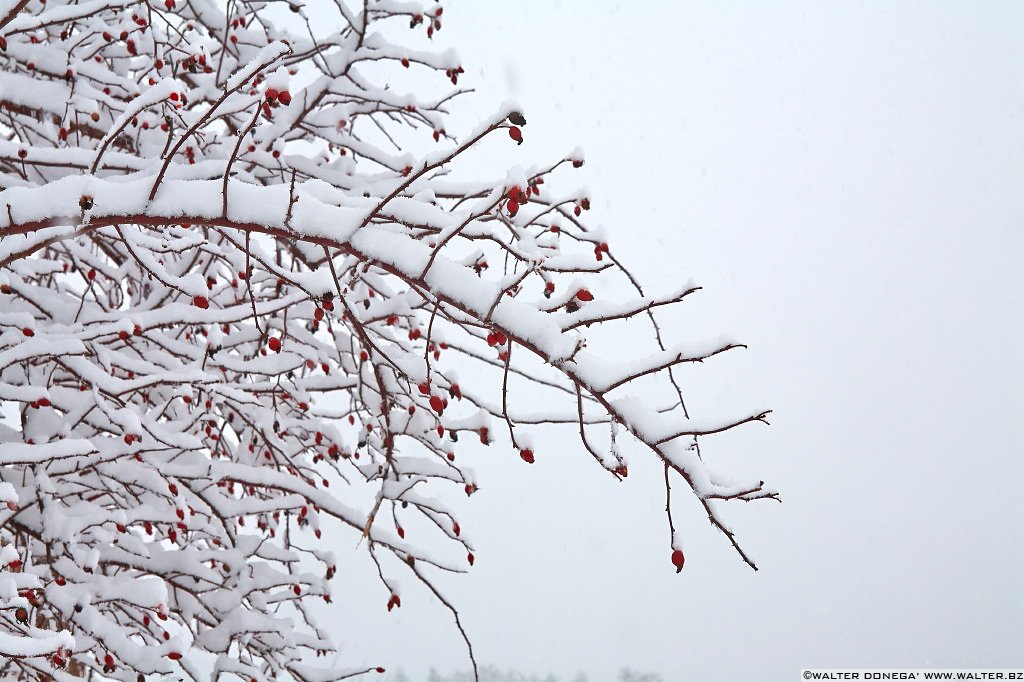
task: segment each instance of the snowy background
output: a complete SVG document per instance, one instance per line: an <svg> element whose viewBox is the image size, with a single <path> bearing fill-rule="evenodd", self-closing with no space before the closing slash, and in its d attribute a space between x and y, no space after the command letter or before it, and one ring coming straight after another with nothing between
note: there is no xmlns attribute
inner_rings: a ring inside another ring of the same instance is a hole
<svg viewBox="0 0 1024 682"><path fill-rule="evenodd" d="M719 469L762 478L782 492L784 502L731 503L726 516L762 570L752 572L701 516L699 505L680 491L674 499L688 562L681 576L669 564L661 469L638 448L631 452L629 480L616 484L583 453L572 430L540 434L536 466L506 456L476 467L483 489L461 515L478 551L474 570L442 584L460 611L481 663L568 679L583 671L591 682L610 682L625 665L675 680L795 679L801 667L1021 667L1024 626L1024 419L1024 284L1024 3L930 2L670 2L610 3L522 0L516 3L450 2L437 41L458 48L475 93L461 107L483 118L512 96L530 120L517 163L542 162L582 145L588 158L579 176L595 197L590 219L609 227L612 250L659 292L691 278L706 289L663 320L671 337L685 339L730 333L751 348L719 357L687 375L687 403L696 416L773 407L772 428L755 425L704 441L704 453ZM408 588L401 609L389 615L371 577L352 574L335 590L345 662L388 663L390 680L400 667L413 682L469 666L449 614L429 596Z"/></svg>

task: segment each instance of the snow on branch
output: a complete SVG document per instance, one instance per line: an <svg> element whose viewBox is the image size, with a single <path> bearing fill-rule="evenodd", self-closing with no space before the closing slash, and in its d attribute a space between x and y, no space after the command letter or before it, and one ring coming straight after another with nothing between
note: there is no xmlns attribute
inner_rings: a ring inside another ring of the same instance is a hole
<svg viewBox="0 0 1024 682"><path fill-rule="evenodd" d="M464 69L457 55L423 47L443 23L440 3L338 3L335 27L311 27L302 6L277 25L263 2L35 0L0 6L0 274L0 650L14 674L41 679L202 674L197 652L213 653L215 673L250 679L336 680L384 670L316 665L339 645L308 615L310 599L330 600L338 560L328 548L348 541L377 571L382 609L402 608L401 578L411 579L450 610L476 667L457 603L433 582L439 572L465 572L475 563L474 546L448 499L481 490L473 465L485 445L532 463L546 457L531 429L556 423L579 434L581 459L622 481L629 467L620 439L626 432L665 467L672 564L680 570L684 559L671 514L671 480L685 482L744 561L756 568L722 517L717 502L779 498L760 480L728 482L708 469L698 447L704 436L768 419L766 410L715 419L689 416L677 373L741 345L730 340L666 345L657 318L700 289L690 282L664 295L649 295L615 255L604 232L587 226L590 195L572 186L581 151L524 171L517 147L528 133L525 114L511 101L463 136L445 129ZM601 335L638 322L650 347L610 357L595 352ZM490 179L459 179L464 152L483 144L505 163ZM390 84L415 69L420 93L405 94ZM666 389L654 399L635 398L652 381ZM443 94L428 89L424 73L436 76Z"/></svg>

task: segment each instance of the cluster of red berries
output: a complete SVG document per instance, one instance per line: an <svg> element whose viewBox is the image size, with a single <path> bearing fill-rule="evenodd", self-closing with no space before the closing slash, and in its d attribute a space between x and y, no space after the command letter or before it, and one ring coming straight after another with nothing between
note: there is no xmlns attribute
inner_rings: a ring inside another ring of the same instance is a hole
<svg viewBox="0 0 1024 682"><path fill-rule="evenodd" d="M192 73L212 73L213 69L207 62L207 58L205 54L190 55L181 61L182 68Z"/></svg>
<svg viewBox="0 0 1024 682"><path fill-rule="evenodd" d="M441 24L440 17L443 12L443 8L437 8L433 14L428 17L426 32L428 38L432 38L434 31L441 29ZM424 23L424 15L420 14L414 14L410 21L410 30Z"/></svg>
<svg viewBox="0 0 1024 682"><path fill-rule="evenodd" d="M279 90L269 86L265 91L265 97L268 102L272 103L276 101L283 105L287 106L291 103L292 99L290 92L286 89Z"/></svg>
<svg viewBox="0 0 1024 682"><path fill-rule="evenodd" d="M464 68L460 66L455 68L446 70L445 73L448 78L453 85L457 85L458 80L458 76L464 72Z"/></svg>

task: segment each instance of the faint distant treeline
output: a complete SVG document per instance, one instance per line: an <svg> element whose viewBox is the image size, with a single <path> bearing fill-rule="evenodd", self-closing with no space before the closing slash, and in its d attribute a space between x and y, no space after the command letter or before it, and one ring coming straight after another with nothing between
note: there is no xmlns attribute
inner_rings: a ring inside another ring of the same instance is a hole
<svg viewBox="0 0 1024 682"><path fill-rule="evenodd" d="M534 675L528 675L513 671L502 671L490 666L480 668L479 682L589 682L588 678L582 671L570 679L561 678L551 674L543 677ZM641 673L626 667L618 673L617 682L665 682L660 674L653 673ZM426 682L475 682L472 673L467 671L443 675L432 669ZM401 671L388 678L388 682L413 682L410 678Z"/></svg>

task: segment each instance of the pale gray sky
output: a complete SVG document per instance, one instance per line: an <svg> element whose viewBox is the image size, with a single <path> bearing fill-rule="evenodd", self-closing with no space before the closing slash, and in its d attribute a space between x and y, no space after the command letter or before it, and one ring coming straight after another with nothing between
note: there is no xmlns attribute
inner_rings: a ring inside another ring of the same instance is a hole
<svg viewBox="0 0 1024 682"><path fill-rule="evenodd" d="M676 576L668 560L659 466L633 447L628 483L616 484L577 446L573 432L540 434L536 466L498 455L475 467L485 489L460 516L480 551L472 573L441 583L460 610L481 662L568 678L582 669L593 682L609 682L623 665L661 673L666 680L795 679L801 667L1024 667L1024 540L1021 520L1024 509L1024 284L1024 2L580 2L448 2L438 43L458 49L477 94L464 103L469 123L515 97L527 115L526 144L495 165L540 162L581 145L588 159L579 176L595 196L590 218L609 227L611 247L657 290L693 277L706 291L663 319L672 336L683 339L731 333L751 349L716 359L687 374L689 406L699 416L773 407L772 428L752 427L705 441L705 458L738 477L761 477L782 491L784 503L733 504L726 516L763 570L751 572L707 523L695 502L679 494L676 512L689 558L685 572ZM469 666L457 632L444 609L406 580L402 609L389 615L371 575L352 574L335 590L345 662L385 663L419 681L432 666L445 671Z"/></svg>

